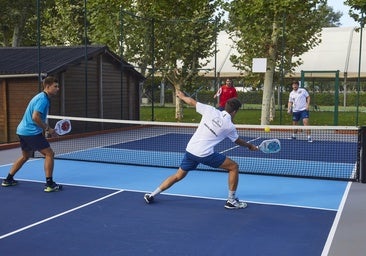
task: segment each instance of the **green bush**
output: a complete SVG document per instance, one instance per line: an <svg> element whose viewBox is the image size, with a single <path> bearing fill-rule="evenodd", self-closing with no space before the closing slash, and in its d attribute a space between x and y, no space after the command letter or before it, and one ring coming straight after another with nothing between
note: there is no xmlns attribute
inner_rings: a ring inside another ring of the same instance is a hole
<svg viewBox="0 0 366 256"><path fill-rule="evenodd" d="M325 106L334 106L335 96L334 92L310 92L311 100L312 105ZM259 91L242 92L238 92L238 98L245 104L262 104L263 91L259 90ZM217 101L213 96L215 92L207 90L202 90L197 93L192 95L196 100L206 104L215 105ZM347 106L356 106L357 101L359 102L359 106L366 106L366 93L360 93L358 98L357 92L348 92L346 98ZM173 94L172 90L166 90L165 95L165 103L169 104L173 103ZM289 94L289 92L283 92L281 96L281 103L283 106L287 105ZM154 102L159 104L160 100L160 91L158 90L154 92ZM339 106L343 106L344 102L344 96L342 92L339 93L338 102ZM276 105L277 104L278 96L276 91L275 94Z"/></svg>

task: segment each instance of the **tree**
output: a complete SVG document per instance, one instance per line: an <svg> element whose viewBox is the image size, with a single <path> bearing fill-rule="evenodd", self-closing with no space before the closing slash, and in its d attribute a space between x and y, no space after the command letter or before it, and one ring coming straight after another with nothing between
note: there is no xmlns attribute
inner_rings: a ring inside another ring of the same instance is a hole
<svg viewBox="0 0 366 256"><path fill-rule="evenodd" d="M333 7L327 6L322 7L325 8L325 19L322 25L322 27L338 27L342 25L340 22L340 18L342 17L343 13L339 11L335 13Z"/></svg>
<svg viewBox="0 0 366 256"><path fill-rule="evenodd" d="M267 58L267 70L264 75L261 124L265 125L270 123L271 102L274 96L274 85L273 80L275 72L283 61L283 69L289 72L302 61L297 58L320 43L319 34L325 19L329 12L326 8L326 0L234 0L224 7L229 13L229 17L228 30L236 44L239 55L230 57L235 66L250 73L252 58ZM282 42L284 42L285 47L282 47Z"/></svg>
<svg viewBox="0 0 366 256"><path fill-rule="evenodd" d="M124 55L127 60L136 63L151 74L156 71L160 73L163 79L170 81L176 90L183 90L193 78L197 76L200 69L207 64L208 58L214 55L214 46L217 30L217 24L214 16L217 10L219 2L215 0L201 0L197 1L183 0L179 1L165 0L156 1L150 0L136 1L132 11L136 14L135 23L125 23L126 29L135 29L128 34L124 44L125 49ZM183 116L182 103L179 99L176 102L176 119L181 120ZM136 25L137 18L145 25L139 30Z"/></svg>
<svg viewBox="0 0 366 256"><path fill-rule="evenodd" d="M365 0L348 0L344 2L346 5L350 6L350 8L349 15L357 22L364 25L366 22L366 4Z"/></svg>
<svg viewBox="0 0 366 256"><path fill-rule="evenodd" d="M29 20L36 15L36 1L20 0L9 1L7 0L0 0L0 45L4 46L8 46L16 47L21 45L23 36L28 19ZM35 32L35 30L32 31Z"/></svg>
<svg viewBox="0 0 366 256"><path fill-rule="evenodd" d="M84 28L85 20L84 10L85 10L84 2L79 0L55 0L54 5L47 8L43 9L42 16L42 45L81 45L85 43L85 26Z"/></svg>

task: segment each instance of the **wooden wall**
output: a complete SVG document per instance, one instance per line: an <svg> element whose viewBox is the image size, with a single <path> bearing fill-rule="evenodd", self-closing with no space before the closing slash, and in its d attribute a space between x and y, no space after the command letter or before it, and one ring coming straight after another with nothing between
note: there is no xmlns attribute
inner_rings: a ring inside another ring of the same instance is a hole
<svg viewBox="0 0 366 256"><path fill-rule="evenodd" d="M120 65L105 55L100 55L88 60L87 67L87 80L85 73L86 68L84 62L68 66L66 70L57 74L51 74L57 76L59 80L60 90L58 95L51 99L51 106L49 114L56 115L76 116L83 117L134 120L139 120L139 82L137 77L131 72L127 71L123 73L123 78L121 83ZM30 78L5 78L0 80L0 119L0 143L7 143L19 141L16 135L16 128L23 115L25 109L31 98L39 92L38 78L34 77Z"/></svg>

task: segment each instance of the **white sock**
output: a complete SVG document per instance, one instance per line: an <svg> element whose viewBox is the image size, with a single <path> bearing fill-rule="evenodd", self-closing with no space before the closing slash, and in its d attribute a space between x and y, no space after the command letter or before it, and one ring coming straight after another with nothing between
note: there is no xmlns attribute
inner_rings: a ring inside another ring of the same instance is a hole
<svg viewBox="0 0 366 256"><path fill-rule="evenodd" d="M158 188L151 193L150 196L155 196L163 191L158 187Z"/></svg>
<svg viewBox="0 0 366 256"><path fill-rule="evenodd" d="M235 199L235 191L233 191L229 190L228 199Z"/></svg>

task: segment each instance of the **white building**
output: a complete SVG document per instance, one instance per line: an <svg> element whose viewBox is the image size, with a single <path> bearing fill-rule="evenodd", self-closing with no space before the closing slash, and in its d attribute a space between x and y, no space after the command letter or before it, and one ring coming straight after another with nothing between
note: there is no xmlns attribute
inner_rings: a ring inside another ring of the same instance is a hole
<svg viewBox="0 0 366 256"><path fill-rule="evenodd" d="M348 78L352 78L354 79L358 77L359 60L360 32L356 32L354 27L332 27L330 28L323 28L321 35L321 43L310 51L305 53L300 57L303 61L303 64L295 69L295 74L291 75L297 77L301 77L301 71L339 71L340 78L344 78L346 73ZM234 67L230 60L230 55L235 55L237 52L232 41L225 32L221 32L218 37L217 47L218 51L216 58L216 75L220 77L239 77L244 75L243 72ZM366 77L366 29L364 28L363 32L361 66L361 77ZM205 68L212 70L204 76L211 77L215 77L215 58L212 59ZM325 74L314 74L314 76L328 76ZM264 56L258 56L259 59Z"/></svg>

